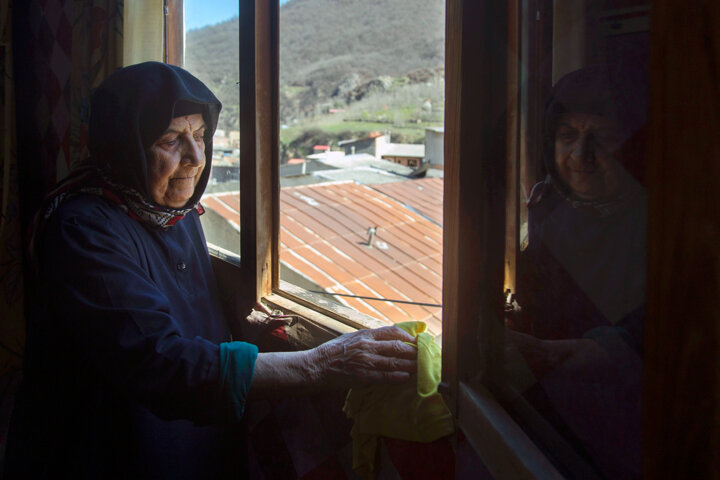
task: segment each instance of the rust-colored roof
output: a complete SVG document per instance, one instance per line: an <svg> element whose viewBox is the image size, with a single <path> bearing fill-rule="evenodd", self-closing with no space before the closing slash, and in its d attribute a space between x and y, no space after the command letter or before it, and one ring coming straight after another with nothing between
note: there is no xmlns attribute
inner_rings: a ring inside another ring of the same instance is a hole
<svg viewBox="0 0 720 480"><path fill-rule="evenodd" d="M443 224L443 178L426 178L410 181L406 181L372 185L373 188L393 198L418 212L440 226Z"/></svg>
<svg viewBox="0 0 720 480"><path fill-rule="evenodd" d="M440 305L442 281L442 178L429 178L376 185L360 185L352 182L330 183L283 188L280 195L281 208L280 261L329 292L354 296L335 296L336 300L369 315L394 322L413 320L425 321L433 334L441 333L441 308L419 304ZM237 221L238 212L232 218L225 208L217 210L215 204L209 201L212 197L226 205L239 205L236 193L207 195L203 203L230 220ZM371 249L367 246L368 228L378 226ZM354 298L359 296L397 300L393 302Z"/></svg>
<svg viewBox="0 0 720 480"><path fill-rule="evenodd" d="M240 216L239 211L239 194L237 193L231 194L228 193L220 195L204 195L202 199L203 206L213 210L224 218L239 231L240 227L239 220Z"/></svg>

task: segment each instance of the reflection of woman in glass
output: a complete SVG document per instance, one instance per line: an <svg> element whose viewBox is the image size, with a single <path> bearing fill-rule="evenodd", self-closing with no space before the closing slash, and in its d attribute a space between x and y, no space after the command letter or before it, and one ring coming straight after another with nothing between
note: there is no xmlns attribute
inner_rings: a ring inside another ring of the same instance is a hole
<svg viewBox="0 0 720 480"><path fill-rule="evenodd" d="M544 117L544 156L548 177L533 188L529 202L529 242L519 261L518 297L523 313L511 323L508 338L524 357L539 382L525 394L533 404L578 443L600 469L613 478L633 477L639 470L639 400L646 269L645 250L645 196L641 175L645 114L645 81L632 72L596 65L566 75L555 86Z"/></svg>

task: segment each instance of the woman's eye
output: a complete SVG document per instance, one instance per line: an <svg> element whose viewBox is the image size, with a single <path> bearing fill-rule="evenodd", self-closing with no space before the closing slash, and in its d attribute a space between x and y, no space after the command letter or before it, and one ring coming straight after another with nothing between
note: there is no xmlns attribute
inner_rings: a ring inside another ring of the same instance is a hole
<svg viewBox="0 0 720 480"><path fill-rule="evenodd" d="M620 143L620 136L617 132L613 131L608 131L603 130L596 132L596 137L598 142L605 146L610 147L615 146Z"/></svg>
<svg viewBox="0 0 720 480"><path fill-rule="evenodd" d="M570 130L559 130L556 135L556 138L562 140L566 141L574 139L577 135L576 131Z"/></svg>

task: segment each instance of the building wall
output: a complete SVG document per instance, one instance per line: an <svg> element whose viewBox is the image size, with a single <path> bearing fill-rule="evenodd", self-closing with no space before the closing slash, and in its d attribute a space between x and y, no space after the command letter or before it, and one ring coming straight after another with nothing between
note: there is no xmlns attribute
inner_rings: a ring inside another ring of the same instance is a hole
<svg viewBox="0 0 720 480"><path fill-rule="evenodd" d="M415 168L419 166L423 158L413 157L387 156L383 156L382 159L390 161L394 163L399 164L413 168Z"/></svg>
<svg viewBox="0 0 720 480"><path fill-rule="evenodd" d="M390 139L389 135L383 135L378 137L374 138L375 144L375 152L371 154L380 160L383 154L386 150L389 143L390 143Z"/></svg>
<svg viewBox="0 0 720 480"><path fill-rule="evenodd" d="M213 165L211 174L213 179L215 179L218 183L222 183L230 181L235 181L239 180L239 166L235 165Z"/></svg>
<svg viewBox="0 0 720 480"><path fill-rule="evenodd" d="M425 160L430 163L431 168L435 168L442 169L444 164L444 132L431 129L426 129L425 136Z"/></svg>

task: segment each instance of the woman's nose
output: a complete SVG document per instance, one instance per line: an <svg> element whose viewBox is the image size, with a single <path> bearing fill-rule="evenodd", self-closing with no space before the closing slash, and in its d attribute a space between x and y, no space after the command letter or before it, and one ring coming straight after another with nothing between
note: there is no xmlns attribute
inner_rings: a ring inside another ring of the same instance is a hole
<svg viewBox="0 0 720 480"><path fill-rule="evenodd" d="M198 143L191 134L186 134L183 142L182 161L187 165L198 166L204 164L205 159L204 156L203 142Z"/></svg>
<svg viewBox="0 0 720 480"><path fill-rule="evenodd" d="M573 155L577 161L585 163L593 163L595 160L595 156L596 142L592 134L585 135L581 135L577 142L573 151Z"/></svg>

